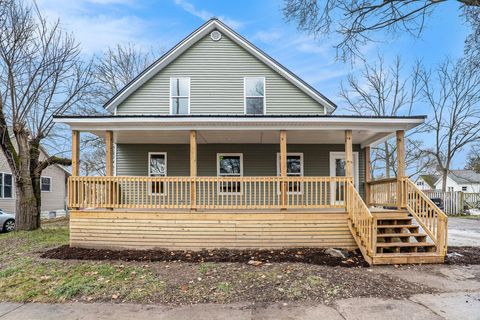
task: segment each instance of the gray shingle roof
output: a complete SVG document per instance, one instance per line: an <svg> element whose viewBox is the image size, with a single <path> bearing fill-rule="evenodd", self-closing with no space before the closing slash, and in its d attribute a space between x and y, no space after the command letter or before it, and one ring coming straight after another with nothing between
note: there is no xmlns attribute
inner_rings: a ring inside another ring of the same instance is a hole
<svg viewBox="0 0 480 320"><path fill-rule="evenodd" d="M465 184L480 183L480 174L475 172L472 170L451 170L448 176L458 184Z"/></svg>

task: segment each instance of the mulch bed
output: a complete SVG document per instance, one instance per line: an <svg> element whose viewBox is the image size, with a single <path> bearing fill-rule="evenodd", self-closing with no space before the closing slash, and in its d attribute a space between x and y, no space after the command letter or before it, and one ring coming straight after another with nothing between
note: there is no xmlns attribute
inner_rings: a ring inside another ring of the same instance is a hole
<svg viewBox="0 0 480 320"><path fill-rule="evenodd" d="M457 265L461 264L470 265L480 265L480 247L449 247L447 256L445 262L447 264L453 264Z"/></svg>
<svg viewBox="0 0 480 320"><path fill-rule="evenodd" d="M43 258L67 260L111 260L132 261L153 262L157 261L166 262L180 261L194 263L214 262L245 263L252 265L258 265L266 263L277 263L290 262L329 266L354 267L369 267L363 258L358 250L354 251L342 251L347 258L334 257L325 253L325 249L315 248L298 248L275 250L241 250L219 249L196 251L172 251L159 249L155 250L118 250L96 249L76 248L65 245L44 252L41 256Z"/></svg>

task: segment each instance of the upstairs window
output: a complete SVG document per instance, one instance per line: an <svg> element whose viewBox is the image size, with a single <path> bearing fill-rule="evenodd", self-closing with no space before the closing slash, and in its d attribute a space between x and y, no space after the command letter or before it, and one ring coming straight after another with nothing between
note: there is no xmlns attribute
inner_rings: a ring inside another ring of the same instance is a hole
<svg viewBox="0 0 480 320"><path fill-rule="evenodd" d="M261 77L246 77L244 81L245 88L245 113L248 115L261 115L265 114L265 78Z"/></svg>
<svg viewBox="0 0 480 320"><path fill-rule="evenodd" d="M170 80L171 114L177 115L182 114L189 114L190 104L190 78L181 77L183 78L171 78Z"/></svg>
<svg viewBox="0 0 480 320"><path fill-rule="evenodd" d="M51 178L49 177L43 177L42 175L41 180L41 191L44 192L51 192Z"/></svg>

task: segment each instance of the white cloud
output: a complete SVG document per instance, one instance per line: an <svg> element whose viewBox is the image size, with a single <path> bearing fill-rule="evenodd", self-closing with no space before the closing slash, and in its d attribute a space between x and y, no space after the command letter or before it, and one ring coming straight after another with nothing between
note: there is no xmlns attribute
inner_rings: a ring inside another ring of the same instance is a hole
<svg viewBox="0 0 480 320"><path fill-rule="evenodd" d="M256 40L267 43L270 43L281 38L282 38L282 33L277 31L258 31L253 35L252 40Z"/></svg>
<svg viewBox="0 0 480 320"><path fill-rule="evenodd" d="M140 18L132 14L124 13L120 10L110 10L114 7L118 9L118 5L134 6L133 0L92 0L68 1L40 0L38 3L39 8L46 17L52 19L60 19L62 27L66 30L73 33L77 41L80 42L83 52L89 54L102 52L109 46L113 46L119 43L133 42L140 46L149 46L149 39L146 38L147 22ZM97 10L99 5L102 10Z"/></svg>
<svg viewBox="0 0 480 320"><path fill-rule="evenodd" d="M217 16L209 11L203 9L199 9L189 2L184 0L174 0L175 4L179 6L184 10L193 15L205 21L209 20L211 18L216 17L233 29L238 29L243 27L244 23L238 20L233 19L223 16Z"/></svg>

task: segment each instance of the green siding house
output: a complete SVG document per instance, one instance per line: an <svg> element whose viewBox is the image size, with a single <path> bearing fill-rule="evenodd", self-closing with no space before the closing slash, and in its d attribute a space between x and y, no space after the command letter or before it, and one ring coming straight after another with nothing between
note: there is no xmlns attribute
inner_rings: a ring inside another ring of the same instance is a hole
<svg viewBox="0 0 480 320"><path fill-rule="evenodd" d="M72 209L71 230L71 245L84 247L199 249L206 248L341 247L361 250L368 262L373 264L414 262L419 256L422 262L437 262L443 259L446 248L446 218L405 175L404 132L425 122L425 116L388 117L334 115L336 105L315 89L219 20L213 18L189 35L140 74L108 101L104 107L112 114L104 116L56 116L55 121L69 125L72 130L72 176L69 180L68 205ZM106 177L81 177L79 170L79 138L81 132L90 132L106 139ZM373 182L370 177L370 147L393 137L397 138L398 177ZM384 227L395 224L405 227Z"/></svg>

